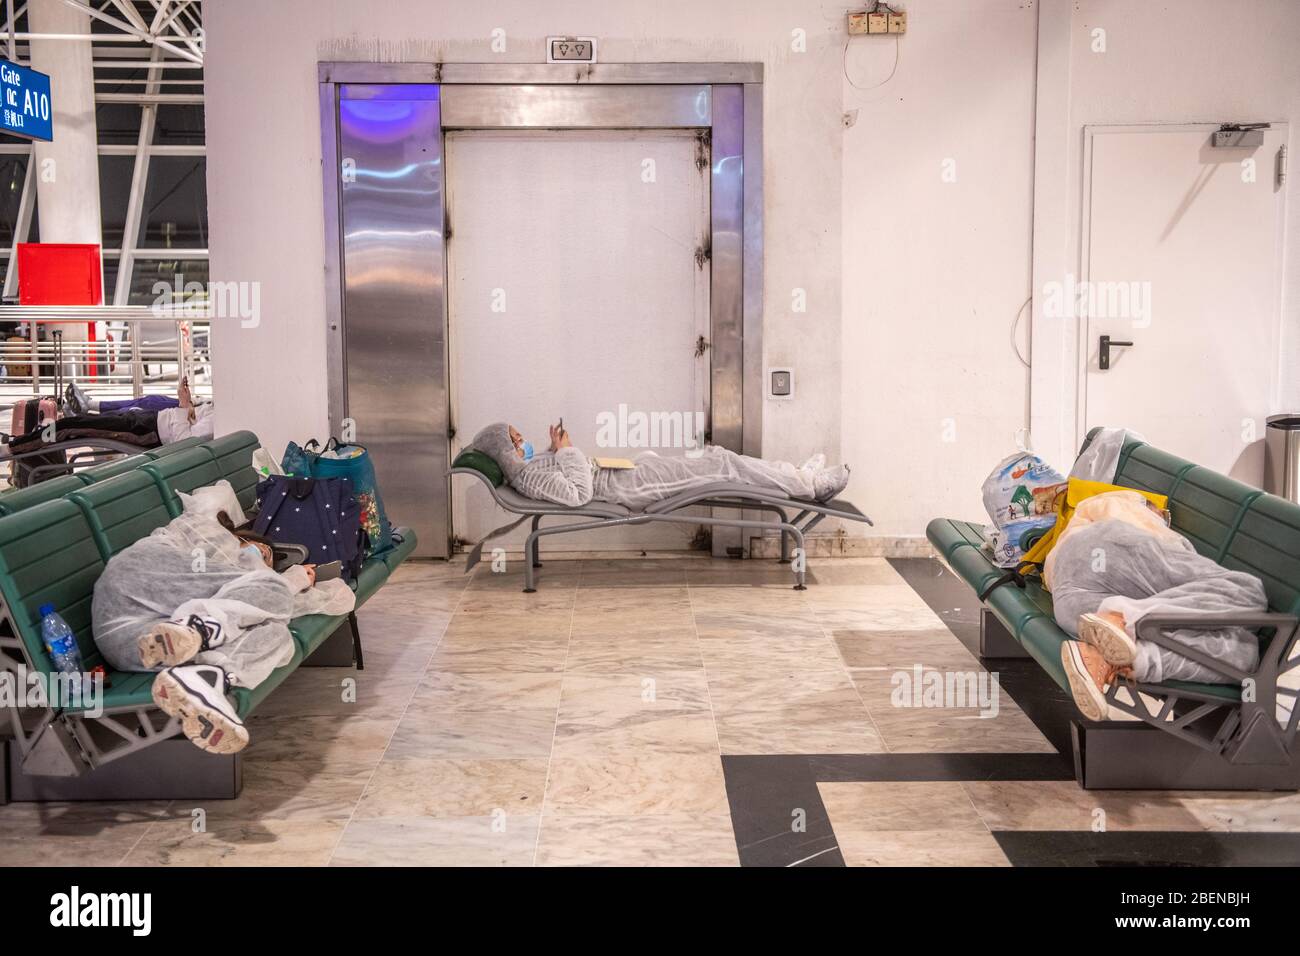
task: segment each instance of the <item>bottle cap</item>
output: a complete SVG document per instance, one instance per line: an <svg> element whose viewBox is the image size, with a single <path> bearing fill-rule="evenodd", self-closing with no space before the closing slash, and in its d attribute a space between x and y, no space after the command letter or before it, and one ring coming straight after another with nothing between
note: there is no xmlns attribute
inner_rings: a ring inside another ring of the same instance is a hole
<svg viewBox="0 0 1300 956"><path fill-rule="evenodd" d="M46 603L39 607L39 613L41 618L54 612L54 605L50 603Z"/></svg>

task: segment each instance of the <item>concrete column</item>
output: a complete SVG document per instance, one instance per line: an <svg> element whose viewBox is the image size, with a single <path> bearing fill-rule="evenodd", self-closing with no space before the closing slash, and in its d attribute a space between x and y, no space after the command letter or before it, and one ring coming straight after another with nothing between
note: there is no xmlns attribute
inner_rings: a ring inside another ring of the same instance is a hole
<svg viewBox="0 0 1300 956"><path fill-rule="evenodd" d="M51 76L54 141L34 144L34 155L40 237L42 242L65 243L100 243L102 238L93 73L91 43L71 40L31 41L31 67ZM30 0L28 12L31 33L91 34L90 17L58 0ZM64 341L78 341L86 339L86 324L64 324Z"/></svg>

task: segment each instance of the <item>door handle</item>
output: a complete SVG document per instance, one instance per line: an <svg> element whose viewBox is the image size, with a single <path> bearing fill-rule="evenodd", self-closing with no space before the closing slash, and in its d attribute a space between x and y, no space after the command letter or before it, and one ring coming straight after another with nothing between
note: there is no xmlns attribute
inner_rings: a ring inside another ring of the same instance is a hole
<svg viewBox="0 0 1300 956"><path fill-rule="evenodd" d="M1101 335L1099 346L1099 369L1107 371L1110 367L1110 351L1112 347L1132 347L1135 343L1131 341L1124 341L1112 340L1109 335Z"/></svg>

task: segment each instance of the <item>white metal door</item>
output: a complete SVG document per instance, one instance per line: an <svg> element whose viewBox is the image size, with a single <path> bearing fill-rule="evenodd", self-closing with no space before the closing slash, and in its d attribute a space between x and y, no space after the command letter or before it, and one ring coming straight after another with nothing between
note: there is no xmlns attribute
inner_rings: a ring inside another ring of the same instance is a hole
<svg viewBox="0 0 1300 956"><path fill-rule="evenodd" d="M452 131L446 135L448 213L452 232L448 243L449 317L454 445L458 451L487 423L504 419L517 427L541 453L548 445L547 426L562 417L575 445L588 454L630 457L640 450L636 428L617 428L620 419L634 426L637 415L672 414L693 425L708 401L708 357L695 355L698 339L709 332L709 262L696 253L707 246L710 227L708 165L698 163L698 138L688 130ZM683 548L691 537L689 526L649 525L553 540L552 549ZM480 486L457 478L453 488L452 528L461 539L473 541L505 521ZM615 441L598 444L598 433L613 420ZM664 447L662 434L657 454L684 454L685 447ZM522 542L526 526L503 540L509 547Z"/></svg>
<svg viewBox="0 0 1300 956"><path fill-rule="evenodd" d="M1281 251L1283 193L1278 181L1279 150L1287 139L1284 125L1264 132L1264 145L1251 149L1211 148L1212 126L1088 128L1086 137L1083 281L1062 283L1060 303L1076 309L1086 334L1082 405L1085 428L1114 424L1139 431L1153 445L1253 484L1261 482L1263 418L1276 409L1279 379ZM1133 345L1109 347L1109 367L1104 369L1102 336Z"/></svg>

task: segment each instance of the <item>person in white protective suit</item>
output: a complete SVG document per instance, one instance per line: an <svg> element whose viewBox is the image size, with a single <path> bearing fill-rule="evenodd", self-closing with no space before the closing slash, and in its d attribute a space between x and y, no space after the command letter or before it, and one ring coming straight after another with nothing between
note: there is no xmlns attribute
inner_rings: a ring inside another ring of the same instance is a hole
<svg viewBox="0 0 1300 956"><path fill-rule="evenodd" d="M291 619L306 614L344 615L354 608L355 594L339 579L316 584L314 566L297 565L278 573L272 569L272 549L264 537L236 529L224 511L214 515L188 511L112 557L95 584L92 608L93 633L98 650L115 670L158 672L152 691L154 702L169 715L180 719L184 734L199 747L213 753L234 753L248 744L249 733L228 696L233 687L255 687L294 657L294 642L288 626Z"/></svg>
<svg viewBox="0 0 1300 956"><path fill-rule="evenodd" d="M568 433L557 425L550 428L550 448L538 454L515 428L502 421L485 427L474 437L470 447L491 457L501 467L508 483L526 497L568 506L581 506L593 500L615 503L636 510L694 487L720 482L746 484L800 498L828 501L844 490L850 477L848 465L826 468L824 455L815 455L800 467L788 462L759 459L707 444L699 455L660 456L651 451L641 452L630 469L599 468L571 443Z"/></svg>
<svg viewBox="0 0 1300 956"><path fill-rule="evenodd" d="M1139 623L1148 616L1174 613L1203 615L1209 621L1231 615L1266 612L1269 603L1261 579L1246 572L1227 569L1197 552L1189 540L1165 524L1155 507L1134 490L1117 490L1087 498L1079 505L1045 562L1044 579L1052 594L1054 615L1060 628L1079 639L1061 642L1062 664L1077 706L1089 720L1123 718L1123 712L1109 706L1105 689L1122 678L1151 684L1172 680L1221 684L1229 679L1216 670L1156 642L1138 638ZM1253 671L1259 663L1259 638L1247 627L1213 623L1200 627L1161 628L1161 632L1178 643L1241 671Z"/></svg>

